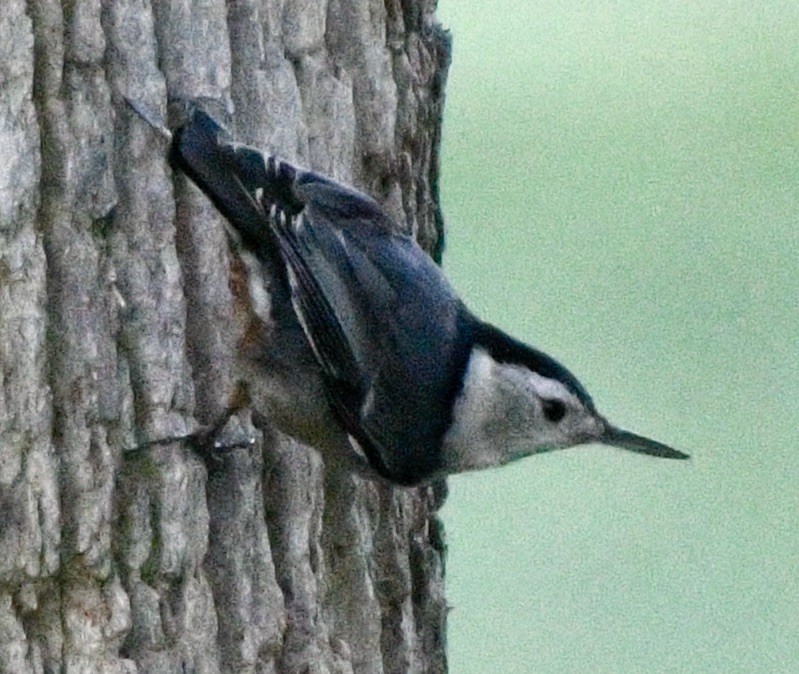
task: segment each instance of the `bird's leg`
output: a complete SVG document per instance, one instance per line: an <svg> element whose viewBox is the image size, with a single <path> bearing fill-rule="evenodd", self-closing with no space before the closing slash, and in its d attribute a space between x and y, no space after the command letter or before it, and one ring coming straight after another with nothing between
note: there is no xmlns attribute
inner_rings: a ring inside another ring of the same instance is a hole
<svg viewBox="0 0 799 674"><path fill-rule="evenodd" d="M200 427L193 433L177 436L170 436L153 440L123 450L123 456L127 459L137 458L149 450L172 443L183 442L189 442L199 454L205 458L220 452L251 447L257 439L247 429L248 424L242 421L237 414L239 410L227 411L217 422Z"/></svg>
<svg viewBox="0 0 799 674"><path fill-rule="evenodd" d="M178 436L170 436L150 441L124 450L124 458L134 458L151 449L176 442L189 442L203 459L211 457L218 453L238 449L248 448L255 444L256 439L251 431L252 425L248 411L242 419L242 413L248 410L250 402L246 387L241 384L235 388L227 408L215 421L201 426L194 432Z"/></svg>

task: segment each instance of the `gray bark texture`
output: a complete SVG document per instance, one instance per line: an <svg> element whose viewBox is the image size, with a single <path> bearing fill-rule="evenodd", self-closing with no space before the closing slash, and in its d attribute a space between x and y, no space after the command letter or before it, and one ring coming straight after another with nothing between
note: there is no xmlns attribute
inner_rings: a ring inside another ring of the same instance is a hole
<svg viewBox="0 0 799 674"><path fill-rule="evenodd" d="M171 441L135 453L123 450L186 434L220 417L236 389L232 364L236 337L234 264L219 216L197 189L168 167L166 142L125 106L123 95L166 114L168 98L218 101L237 138L357 185L380 200L434 254L440 251L441 220L437 204L437 159L445 75L449 57L448 38L436 23L431 0L2 0L0 34L0 672L169 672L444 672L444 537L436 512L445 497L444 485L398 490L327 469L318 453L268 428L253 432L257 444L203 461L187 442Z"/></svg>

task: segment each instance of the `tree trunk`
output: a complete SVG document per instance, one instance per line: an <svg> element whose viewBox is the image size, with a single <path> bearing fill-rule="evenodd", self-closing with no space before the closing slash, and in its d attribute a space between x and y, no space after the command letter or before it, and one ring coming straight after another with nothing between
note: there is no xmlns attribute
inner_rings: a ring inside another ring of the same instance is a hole
<svg viewBox="0 0 799 674"><path fill-rule="evenodd" d="M318 453L268 429L252 449L234 449L205 464L188 444L175 441L134 453L124 449L187 433L219 416L233 392L233 301L229 282L231 258L219 216L200 193L166 164L166 143L124 105L123 95L165 113L167 98L209 99L230 110L235 137L357 185L380 200L429 250L440 251L441 223L437 202L437 158L449 40L435 22L432 0L3 0L0 24L0 502L0 672L444 672L443 534L436 512L444 497L444 486L397 490L326 470Z"/></svg>

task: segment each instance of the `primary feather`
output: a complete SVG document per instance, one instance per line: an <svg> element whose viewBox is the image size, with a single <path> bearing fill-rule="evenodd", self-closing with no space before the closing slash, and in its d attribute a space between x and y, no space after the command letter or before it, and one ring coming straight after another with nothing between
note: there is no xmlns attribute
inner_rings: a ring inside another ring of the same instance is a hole
<svg viewBox="0 0 799 674"><path fill-rule="evenodd" d="M370 197L313 172L305 171L222 138L222 129L206 114L196 109L189 122L174 136L173 159L208 195L240 234L245 245L257 251L277 246L291 289L294 309L321 367L331 405L345 429L358 441L371 463L380 473L397 481L413 481L418 474L432 474L442 468L440 446L450 422L451 412L469 356L472 330L464 319L469 315L433 260L409 237L399 233L384 210Z"/></svg>

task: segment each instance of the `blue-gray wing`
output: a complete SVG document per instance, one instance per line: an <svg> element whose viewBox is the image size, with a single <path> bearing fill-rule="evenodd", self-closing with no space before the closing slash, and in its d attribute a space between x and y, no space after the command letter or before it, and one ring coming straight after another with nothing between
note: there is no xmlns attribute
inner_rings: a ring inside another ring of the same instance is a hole
<svg viewBox="0 0 799 674"><path fill-rule="evenodd" d="M411 484L441 469L440 442L449 425L452 402L458 391L470 348L470 317L437 266L411 238L397 233L394 223L373 199L349 187L221 138L221 128L206 114L196 109L173 143L173 160L203 189L242 236L242 242L262 255L271 247L277 247L291 286L293 306L323 372L331 404L346 430L358 441L373 466L387 478Z"/></svg>
<svg viewBox="0 0 799 674"><path fill-rule="evenodd" d="M458 390L470 347L464 327L465 310L438 267L410 237L398 234L385 212L369 197L310 172L298 174L293 192L305 207L296 217L283 219L278 226L280 239L289 242L296 255L287 259L297 312L328 379L331 400L348 430L368 452L377 452L382 471L393 479L411 482L440 468L440 443L449 423L452 402ZM346 345L330 337L329 332L340 332Z"/></svg>

